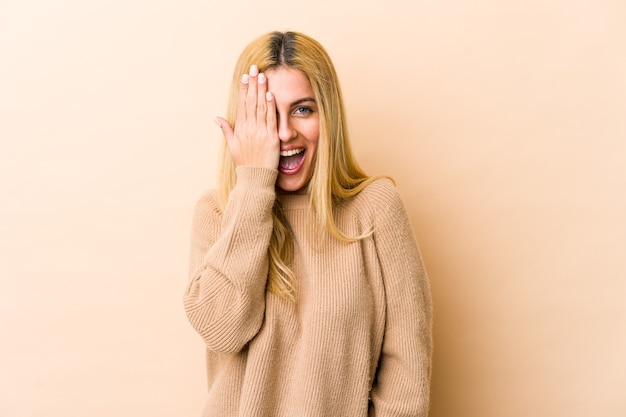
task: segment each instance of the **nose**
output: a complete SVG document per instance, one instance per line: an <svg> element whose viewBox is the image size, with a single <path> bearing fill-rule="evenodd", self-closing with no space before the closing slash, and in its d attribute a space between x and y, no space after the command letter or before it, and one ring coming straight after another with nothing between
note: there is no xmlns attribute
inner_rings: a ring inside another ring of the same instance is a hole
<svg viewBox="0 0 626 417"><path fill-rule="evenodd" d="M279 139L283 142L287 142L297 136L297 130L293 127L289 117L282 117L278 116L278 133Z"/></svg>

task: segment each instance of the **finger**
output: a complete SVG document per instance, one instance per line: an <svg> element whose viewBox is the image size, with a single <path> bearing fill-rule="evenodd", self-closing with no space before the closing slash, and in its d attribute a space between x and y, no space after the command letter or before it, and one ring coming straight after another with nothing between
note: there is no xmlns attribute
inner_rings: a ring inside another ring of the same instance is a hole
<svg viewBox="0 0 626 417"><path fill-rule="evenodd" d="M268 132L274 136L277 136L277 128L276 107L274 97L272 93L268 91L266 94L265 101L267 109L266 114L266 120L267 128Z"/></svg>
<svg viewBox="0 0 626 417"><path fill-rule="evenodd" d="M246 100L248 88L249 80L249 74L244 74L241 79L238 97L237 108L236 125L241 125L245 122L246 114Z"/></svg>
<svg viewBox="0 0 626 417"><path fill-rule="evenodd" d="M246 100L246 114L249 121L256 121L257 91L257 85L258 67L255 65L251 65L250 70L249 77L249 81Z"/></svg>
<svg viewBox="0 0 626 417"><path fill-rule="evenodd" d="M219 126L223 133L226 140L226 141L230 141L234 135L234 131L232 127L228 121L220 117L216 117L215 120L216 124Z"/></svg>
<svg viewBox="0 0 626 417"><path fill-rule="evenodd" d="M257 119L257 123L260 125L265 125L266 121L267 107L266 102L267 82L265 74L261 73L257 77L258 82L258 86L257 111L256 115Z"/></svg>

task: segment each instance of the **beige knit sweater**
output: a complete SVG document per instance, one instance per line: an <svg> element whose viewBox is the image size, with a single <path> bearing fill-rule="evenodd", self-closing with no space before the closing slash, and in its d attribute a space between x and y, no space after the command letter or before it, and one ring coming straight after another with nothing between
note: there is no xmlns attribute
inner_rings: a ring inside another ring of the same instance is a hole
<svg viewBox="0 0 626 417"><path fill-rule="evenodd" d="M272 230L271 209L277 196L274 187L277 171L262 168L240 167L237 171L237 182L222 213L215 192L209 192L200 199L195 210L192 233L190 280L184 296L185 310L192 325L203 338L207 347L208 396L203 417L375 417L426 416L428 412L432 346L431 331L431 302L429 286L402 201L390 180L377 180L356 196L339 204L335 211L336 224L348 235L355 236L374 228L371 236L352 243L342 243L331 237L313 238L307 195L279 195L294 238L294 261L292 266L297 278L297 303L292 303L265 291L268 266L267 250Z"/></svg>

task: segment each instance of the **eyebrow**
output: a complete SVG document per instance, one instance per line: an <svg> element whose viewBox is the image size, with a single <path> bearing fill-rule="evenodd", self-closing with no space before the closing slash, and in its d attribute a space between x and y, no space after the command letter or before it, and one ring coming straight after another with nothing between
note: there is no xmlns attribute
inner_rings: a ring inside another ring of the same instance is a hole
<svg viewBox="0 0 626 417"><path fill-rule="evenodd" d="M311 101L315 103L315 99L313 98L308 97L306 98L302 98L295 101L290 105L291 107L307 102Z"/></svg>

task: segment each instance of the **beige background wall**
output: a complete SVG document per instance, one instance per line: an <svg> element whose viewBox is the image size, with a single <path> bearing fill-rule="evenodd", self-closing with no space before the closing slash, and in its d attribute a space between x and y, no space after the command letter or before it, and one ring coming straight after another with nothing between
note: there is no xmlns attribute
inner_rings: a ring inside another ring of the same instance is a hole
<svg viewBox="0 0 626 417"><path fill-rule="evenodd" d="M224 111L227 86L237 54L250 39L271 29L298 29L322 41L333 57L343 82L356 152L368 172L393 174L405 199L431 278L436 311L432 417L626 416L626 163L626 2L615 0L493 0L300 2L97 0L4 0L0 10L0 416L198 416L205 388L202 344L186 321L180 300L186 278L190 215L195 200L203 190L214 185L219 132L211 119Z"/></svg>

